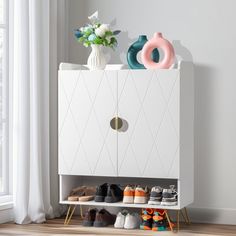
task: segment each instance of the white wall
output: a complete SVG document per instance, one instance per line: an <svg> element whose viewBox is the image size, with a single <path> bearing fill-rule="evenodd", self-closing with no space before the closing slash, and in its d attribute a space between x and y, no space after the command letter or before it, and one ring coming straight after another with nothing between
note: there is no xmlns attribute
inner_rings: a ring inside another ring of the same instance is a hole
<svg viewBox="0 0 236 236"><path fill-rule="evenodd" d="M200 0L196 1L182 0L177 1L165 0L150 0L146 1L136 0L101 0L97 1L91 0L69 0L69 16L68 33L69 31L68 51L69 61L75 63L85 63L89 49L85 49L74 40L72 30L84 24L87 20L87 16L98 9L102 21L114 24L116 29L121 29L122 33L119 37L119 46L117 51L112 54L112 63L126 63L125 57L128 46L141 34L147 34L150 38L155 31L160 31L168 39L173 40L177 54L181 54L185 60L193 60L195 64L195 200L191 214L195 221L203 221L236 224L236 146L235 142L236 138L236 78L235 74L236 62L235 56L236 52L236 16L235 12L236 6L236 0Z"/></svg>

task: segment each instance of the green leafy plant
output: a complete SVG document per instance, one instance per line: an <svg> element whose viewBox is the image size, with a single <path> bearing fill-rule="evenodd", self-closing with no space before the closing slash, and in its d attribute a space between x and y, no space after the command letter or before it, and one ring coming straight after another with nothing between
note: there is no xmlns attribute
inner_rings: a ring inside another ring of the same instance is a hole
<svg viewBox="0 0 236 236"><path fill-rule="evenodd" d="M116 37L121 31L118 30L114 31L111 30L109 25L100 23L99 19L98 18L98 13L97 10L94 14L88 17L91 23L90 23L83 27L74 31L75 36L78 41L78 42L83 43L84 46L87 47L93 44L98 45L102 45L106 47L109 47L114 49L117 45L117 41Z"/></svg>

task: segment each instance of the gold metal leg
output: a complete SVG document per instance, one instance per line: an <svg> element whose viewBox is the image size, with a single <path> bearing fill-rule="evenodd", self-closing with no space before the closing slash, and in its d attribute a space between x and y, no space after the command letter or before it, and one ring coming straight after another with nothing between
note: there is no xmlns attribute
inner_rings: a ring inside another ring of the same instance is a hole
<svg viewBox="0 0 236 236"><path fill-rule="evenodd" d="M76 208L76 205L72 206L73 205L69 205L69 206L66 216L64 223L64 225L68 225L69 224L72 217Z"/></svg>
<svg viewBox="0 0 236 236"><path fill-rule="evenodd" d="M83 209L81 204L80 207L80 215L82 220L84 218L83 213Z"/></svg>
<svg viewBox="0 0 236 236"><path fill-rule="evenodd" d="M185 217L186 215L187 223L190 225L191 224L188 214L186 207L184 207Z"/></svg>
<svg viewBox="0 0 236 236"><path fill-rule="evenodd" d="M170 228L173 233L173 229L172 224L169 217L167 210L165 210L165 214Z"/></svg>
<svg viewBox="0 0 236 236"><path fill-rule="evenodd" d="M70 212L71 206L72 205L69 205L66 216L64 223L64 226L67 222L68 218Z"/></svg>
<svg viewBox="0 0 236 236"><path fill-rule="evenodd" d="M182 217L184 220L187 225L188 223L188 222L185 215L184 214L181 208L180 212L182 216Z"/></svg>
<svg viewBox="0 0 236 236"><path fill-rule="evenodd" d="M179 232L180 226L179 219L180 221L180 211L182 210L177 210L177 221L176 219L177 223L176 221L177 227L177 232Z"/></svg>
<svg viewBox="0 0 236 236"><path fill-rule="evenodd" d="M176 231L178 232L180 229L180 212L182 216L182 217L187 225L191 224L190 223L189 217L187 211L187 209L186 208L182 208L184 209L177 210L176 217Z"/></svg>
<svg viewBox="0 0 236 236"><path fill-rule="evenodd" d="M76 206L75 204L68 219L68 223L66 224L69 224L72 217L76 208Z"/></svg>

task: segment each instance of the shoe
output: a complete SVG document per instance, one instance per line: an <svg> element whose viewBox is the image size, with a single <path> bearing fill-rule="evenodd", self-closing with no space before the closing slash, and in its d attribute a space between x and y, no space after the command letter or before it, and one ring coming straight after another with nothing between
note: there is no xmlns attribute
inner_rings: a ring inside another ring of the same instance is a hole
<svg viewBox="0 0 236 236"><path fill-rule="evenodd" d="M153 216L152 231L163 231L167 229L168 223L166 218L165 211L160 209L154 209Z"/></svg>
<svg viewBox="0 0 236 236"><path fill-rule="evenodd" d="M124 190L123 197L123 203L131 204L134 203L134 188L129 185L127 185Z"/></svg>
<svg viewBox="0 0 236 236"><path fill-rule="evenodd" d="M105 209L101 209L100 211L96 213L96 215L95 220L93 225L96 227L104 227L109 225L113 225L115 223L116 217L116 216L112 214Z"/></svg>
<svg viewBox="0 0 236 236"><path fill-rule="evenodd" d="M154 186L151 191L150 198L148 202L148 204L153 205L159 205L161 204L162 196L162 191L163 189L159 186Z"/></svg>
<svg viewBox="0 0 236 236"><path fill-rule="evenodd" d="M147 208L147 209L142 210L142 216L141 214L142 222L140 225L140 229L147 230L152 230L153 216L153 211L154 213L153 209L151 209Z"/></svg>
<svg viewBox="0 0 236 236"><path fill-rule="evenodd" d="M176 186L172 185L171 184L169 189L163 189L162 196L162 198L161 205L166 206L172 206L177 205L177 193L175 189L175 187Z"/></svg>
<svg viewBox="0 0 236 236"><path fill-rule="evenodd" d="M91 226L89 227L93 226L95 219L97 211L97 209L95 208L91 209L89 209L85 214L82 224L84 226L88 226L86 227Z"/></svg>
<svg viewBox="0 0 236 236"><path fill-rule="evenodd" d="M135 190L134 203L137 204L143 204L147 203L148 195L149 195L149 191L147 187L144 190L142 187L138 186L138 188L137 186Z"/></svg>
<svg viewBox="0 0 236 236"><path fill-rule="evenodd" d="M117 214L116 220L114 226L116 228L124 228L125 220L128 213L128 212L127 210L123 210Z"/></svg>
<svg viewBox="0 0 236 236"><path fill-rule="evenodd" d="M95 198L95 202L104 202L105 196L107 195L107 191L108 185L109 184L105 183L99 186L97 186L96 191Z"/></svg>
<svg viewBox="0 0 236 236"><path fill-rule="evenodd" d="M79 187L72 189L67 199L69 200L67 201L79 201L79 197L82 196L83 196L84 192L85 192L86 186L79 186Z"/></svg>
<svg viewBox="0 0 236 236"><path fill-rule="evenodd" d="M68 201L89 201L94 199L95 193L95 187L81 186L76 188L75 188L71 191L69 196L68 197Z"/></svg>
<svg viewBox="0 0 236 236"><path fill-rule="evenodd" d="M134 229L139 228L141 221L141 219L138 213L128 213L126 217L125 218L124 228L127 229Z"/></svg>
<svg viewBox="0 0 236 236"><path fill-rule="evenodd" d="M123 191L119 186L115 184L110 184L112 185L108 185L107 192L107 194L105 198L105 202L108 203L113 203L117 202L122 201L123 197Z"/></svg>
<svg viewBox="0 0 236 236"><path fill-rule="evenodd" d="M94 187L86 187L82 196L79 197L79 201L85 202L86 201L90 201L94 199L96 191L96 188Z"/></svg>

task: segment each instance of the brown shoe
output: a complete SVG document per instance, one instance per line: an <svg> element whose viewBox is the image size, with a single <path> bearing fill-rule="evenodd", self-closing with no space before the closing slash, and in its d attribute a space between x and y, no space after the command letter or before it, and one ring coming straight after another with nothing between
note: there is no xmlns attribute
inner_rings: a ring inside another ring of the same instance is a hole
<svg viewBox="0 0 236 236"><path fill-rule="evenodd" d="M79 197L84 195L84 191L85 193L86 186L82 186L72 189L68 197L68 201L79 201Z"/></svg>
<svg viewBox="0 0 236 236"><path fill-rule="evenodd" d="M113 225L115 222L116 216L110 213L105 209L101 209L100 211L96 213L96 217L93 225L96 227L104 227L109 225Z"/></svg>
<svg viewBox="0 0 236 236"><path fill-rule="evenodd" d="M83 226L93 226L95 219L97 211L97 209L95 208L91 209L88 209L88 210L85 214L83 221Z"/></svg>
<svg viewBox="0 0 236 236"><path fill-rule="evenodd" d="M86 187L84 191L84 193L80 198L79 196L79 201L90 201L94 199L96 190L96 187Z"/></svg>
<svg viewBox="0 0 236 236"><path fill-rule="evenodd" d="M95 195L96 189L95 187L80 186L80 187L75 188L71 190L70 195L68 197L68 201L88 201L93 200Z"/></svg>

